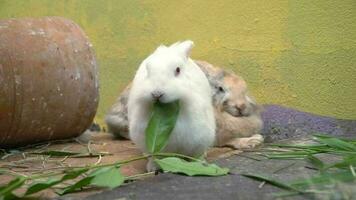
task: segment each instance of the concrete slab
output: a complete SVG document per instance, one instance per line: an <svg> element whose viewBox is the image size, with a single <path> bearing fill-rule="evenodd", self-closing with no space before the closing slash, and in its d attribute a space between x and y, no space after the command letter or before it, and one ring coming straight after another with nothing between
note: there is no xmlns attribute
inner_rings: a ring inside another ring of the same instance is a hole
<svg viewBox="0 0 356 200"><path fill-rule="evenodd" d="M192 177L170 174L163 174L130 183L110 191L106 190L93 189L60 197L60 199L82 199L86 197L90 199L253 199L274 199L271 193L282 191L277 188L266 184L261 187L261 182L241 176L240 173L256 173L267 174L281 180L291 180L298 177L303 178L315 173L315 171L305 167L309 164L303 161L269 160L259 156L257 160L251 158L257 156L252 152L231 151L227 148L213 148L208 155L208 159L231 169L231 175L220 177ZM273 105L267 105L263 114L265 125L263 132L267 142L281 141L294 143L300 141L309 141L311 133L320 132L340 136L355 137L356 131L356 120L340 120L311 114ZM46 146L29 148L23 150L29 159L24 162L22 152L0 160L0 167L8 167L17 172L26 174L39 171L61 169L62 165L79 166L91 163L99 162L99 158L69 158L64 160L60 158L33 157L26 153L43 149L54 150L87 151L88 145L79 144L74 142L54 143ZM94 138L94 142L88 147L95 151L104 151L112 154L101 158L100 163L111 163L141 154L129 140L115 140L109 134L97 134ZM124 166L122 172L127 176L144 172L145 166L145 161L140 161ZM58 198L51 190L40 194L40 198ZM3 175L0 184L7 182ZM10 165L16 163L12 169ZM324 159L334 159L330 157ZM297 197L302 199L307 197Z"/></svg>

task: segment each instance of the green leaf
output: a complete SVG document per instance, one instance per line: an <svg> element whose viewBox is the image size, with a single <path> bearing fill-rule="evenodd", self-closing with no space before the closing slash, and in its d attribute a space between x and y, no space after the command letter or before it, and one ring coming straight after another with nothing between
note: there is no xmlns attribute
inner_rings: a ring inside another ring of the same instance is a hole
<svg viewBox="0 0 356 200"><path fill-rule="evenodd" d="M21 176L17 177L8 183L7 185L3 186L0 187L0 198L7 198L7 196L11 196L12 194L11 192L15 190L23 185L27 179L24 177Z"/></svg>
<svg viewBox="0 0 356 200"><path fill-rule="evenodd" d="M352 166L356 166L356 139L340 138L328 135L314 135L315 139L319 144L299 144L295 145L283 144L275 144L271 146L282 147L284 152L282 152L278 149L274 150L275 153L271 153L267 154L267 157L280 159L301 158L306 157L312 165L321 171L318 175L307 178L294 180L287 184L279 182L276 184L282 184L282 187L290 187L295 188L304 194L321 192L325 194L326 191L330 191L330 188L339 182L356 182L356 176ZM344 160L334 163L321 162L321 160L314 156L314 154L331 154L335 156L342 156ZM291 195L300 194L300 192L291 191L293 193L286 193L286 195Z"/></svg>
<svg viewBox="0 0 356 200"><path fill-rule="evenodd" d="M173 157L166 157L168 158L159 159L155 159L155 161L164 171L169 172L177 173L181 173L185 174L189 176L203 175L208 176L220 176L228 174L229 170L229 169L225 168L221 168L218 166L214 164L209 164L201 162L196 161L192 162L188 162L179 158Z"/></svg>
<svg viewBox="0 0 356 200"><path fill-rule="evenodd" d="M317 133L312 135L315 137L324 138L336 138L342 140L346 142L352 143L356 142L356 139L346 138L342 137L338 137L330 135L328 135L325 133Z"/></svg>
<svg viewBox="0 0 356 200"><path fill-rule="evenodd" d="M75 158L88 157L96 157L101 156L110 155L110 153L104 152L87 152L81 153L83 152L64 151L51 150L51 151L32 152L30 152L30 154L41 155L46 155L56 157L63 157L67 156Z"/></svg>
<svg viewBox="0 0 356 200"><path fill-rule="evenodd" d="M326 144L331 147L339 150L350 151L355 152L356 150L356 145L353 144L349 142L336 138L327 137L323 137L316 135L315 137L317 141L321 143Z"/></svg>
<svg viewBox="0 0 356 200"><path fill-rule="evenodd" d="M171 133L175 126L178 117L179 111L179 103L180 102L176 101L171 103L162 103L158 102L154 103L152 113L149 121L145 131L146 137L146 145L147 151L151 153L155 153L160 151L164 148Z"/></svg>
<svg viewBox="0 0 356 200"><path fill-rule="evenodd" d="M35 183L30 186L27 190L25 194L26 195L30 195L32 194L48 188L59 183L60 181L60 179L56 178L49 178L47 181L43 182Z"/></svg>
<svg viewBox="0 0 356 200"><path fill-rule="evenodd" d="M120 186L124 181L125 180L118 167L107 167L104 172L103 170L102 172L95 175L94 179L91 180L91 185L102 187L114 188Z"/></svg>
<svg viewBox="0 0 356 200"><path fill-rule="evenodd" d="M89 185L91 182L91 181L94 177L92 176L90 177L86 177L80 180L74 184L65 188L60 192L58 192L59 195L63 195L69 193L71 193L77 191L77 190Z"/></svg>
<svg viewBox="0 0 356 200"><path fill-rule="evenodd" d="M314 156L310 155L307 157L311 164L319 170L323 170L325 166L323 162L321 160Z"/></svg>
<svg viewBox="0 0 356 200"><path fill-rule="evenodd" d="M21 198L17 196L12 193L8 193L8 194L2 197L0 195L0 200L14 200L21 199Z"/></svg>
<svg viewBox="0 0 356 200"><path fill-rule="evenodd" d="M356 156L345 156L343 159L343 161L336 163L332 164L326 168L330 168L334 167L339 168L349 168L351 166L356 166Z"/></svg>
<svg viewBox="0 0 356 200"><path fill-rule="evenodd" d="M60 192L57 194L63 195L65 194L74 192L86 186L93 185L100 187L106 187L113 188L121 185L124 181L124 177L119 170L120 169L116 166L111 166L113 167L102 167L92 172L86 177L80 180L73 185L69 186L65 188Z"/></svg>
<svg viewBox="0 0 356 200"><path fill-rule="evenodd" d="M73 170L66 173L61 179L55 178L50 178L46 181L32 184L27 190L25 194L26 195L30 195L43 190L51 187L62 182L70 179L74 179L78 177L80 175L88 171L88 169L80 169L78 170Z"/></svg>
<svg viewBox="0 0 356 200"><path fill-rule="evenodd" d="M298 189L294 187L293 186L286 183L284 183L275 179L261 175L253 174L240 174L243 176L257 180L261 181L265 181L265 182L280 188L283 189L294 191L299 192L297 193L303 192Z"/></svg>
<svg viewBox="0 0 356 200"><path fill-rule="evenodd" d="M77 152L67 151L63 151L51 150L53 151L49 151L35 152L31 152L31 154L42 155L56 156L58 157L65 156L69 156L81 154L82 153Z"/></svg>
<svg viewBox="0 0 356 200"><path fill-rule="evenodd" d="M88 176L93 177L99 174L104 173L110 168L112 167L101 167L99 168L98 168L92 171Z"/></svg>
<svg viewBox="0 0 356 200"><path fill-rule="evenodd" d="M287 152L271 153L266 154L267 158L272 159L303 159L307 156L311 154L309 151L304 151L305 150L301 151Z"/></svg>
<svg viewBox="0 0 356 200"><path fill-rule="evenodd" d="M93 157L104 156L108 155L112 155L111 153L103 152L91 152L89 153L82 153L70 156L72 158L80 158Z"/></svg>
<svg viewBox="0 0 356 200"><path fill-rule="evenodd" d="M267 146L275 147L279 147L284 148L282 147L289 148L306 149L315 149L315 148L319 149L328 146L324 144L270 144Z"/></svg>
<svg viewBox="0 0 356 200"><path fill-rule="evenodd" d="M297 180L292 182L291 185L297 187L305 187L319 185L331 184L335 182L336 181L348 182L356 180L356 176L355 178L350 171L339 171L341 172L329 173L325 173L305 179Z"/></svg>
<svg viewBox="0 0 356 200"><path fill-rule="evenodd" d="M67 174L63 176L62 179L63 181L66 180L77 178L78 176L88 171L90 169L86 168L82 168L84 169L73 170L65 173Z"/></svg>

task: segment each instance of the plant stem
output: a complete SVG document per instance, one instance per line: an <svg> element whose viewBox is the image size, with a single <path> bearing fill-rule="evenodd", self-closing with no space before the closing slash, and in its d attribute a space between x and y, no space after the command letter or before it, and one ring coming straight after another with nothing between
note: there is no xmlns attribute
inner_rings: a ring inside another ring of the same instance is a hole
<svg viewBox="0 0 356 200"><path fill-rule="evenodd" d="M100 165L89 166L89 169L93 169L102 167L106 167L120 165L126 164L134 161L145 159L151 157L151 155L144 155L142 156L136 157L129 159L121 161L119 161L115 163L106 164Z"/></svg>
<svg viewBox="0 0 356 200"><path fill-rule="evenodd" d="M125 180L133 180L137 179L141 177L150 176L148 175L153 175L157 172L146 172L148 173L143 173L130 176L125 177Z"/></svg>
<svg viewBox="0 0 356 200"><path fill-rule="evenodd" d="M152 156L156 156L171 157L179 157L188 159L199 162L203 162L205 161L196 158L180 154L176 153L155 153L153 154L152 155Z"/></svg>

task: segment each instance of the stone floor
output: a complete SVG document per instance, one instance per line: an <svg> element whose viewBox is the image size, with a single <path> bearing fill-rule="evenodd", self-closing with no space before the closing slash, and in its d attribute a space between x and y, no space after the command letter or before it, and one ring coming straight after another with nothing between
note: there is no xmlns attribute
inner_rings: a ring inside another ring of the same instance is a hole
<svg viewBox="0 0 356 200"><path fill-rule="evenodd" d="M317 173L316 171L308 167L310 164L303 160L270 160L258 155L254 152L245 152L243 153L234 155L230 157L220 159L215 162L224 167L228 167L231 171L230 175L219 177L191 177L173 174L162 174L122 186L111 191L107 191L87 197L87 199L155 199L159 200L170 199L201 199L208 200L225 199L238 200L236 199L247 200L276 199L273 194L284 191L276 187L240 175L241 173L258 174L267 175L282 181L294 180L298 178L305 178ZM311 199L307 196L294 196L285 199ZM296 142L295 138L293 141L283 141L287 143ZM304 137L301 142L308 141ZM67 197L63 199L77 199Z"/></svg>
<svg viewBox="0 0 356 200"><path fill-rule="evenodd" d="M242 173L252 173L267 174L279 179L284 180L307 177L317 172L306 167L309 164L301 160L269 160L263 157L258 157L255 152L246 152L234 151L227 148L213 148L208 155L208 160L231 169L231 174L220 177L190 177L172 174L160 174L126 184L112 190L91 190L63 196L59 198L51 191L42 192L38 197L45 199L49 198L70 199L155 199L252 199L276 199L271 195L282 190L267 184L261 184L261 181L256 181L240 175ZM274 142L283 142L292 143L309 141L312 133L319 132L339 136L356 137L356 120L341 120L314 115L274 105L267 105L263 114L263 118L265 125L263 132L267 143ZM42 147L30 148L25 149L26 154L43 149L81 151L107 152L111 154L100 158L70 158L63 160L63 158L53 159L55 158L46 159L42 157L26 157L21 153L14 154L5 159L0 160L0 167L9 166L16 162L16 167L11 169L18 172L26 174L32 171L51 170L65 166L78 166L90 163L111 163L141 154L130 141L114 140L109 134L96 134L94 138L94 142L89 145L72 142L51 143ZM145 166L145 161L138 161L122 168L122 174L131 175L144 172ZM10 180L4 176L0 179L0 184ZM292 198L300 199L310 198L305 196ZM325 159L334 159L330 157Z"/></svg>
<svg viewBox="0 0 356 200"><path fill-rule="evenodd" d="M242 173L251 173L266 174L283 181L292 180L298 178L305 178L317 172L315 170L308 168L309 164L302 160L271 160L261 157L256 160L256 155L252 152L245 152L228 157L220 159L216 161L220 165L231 169L231 174L223 177L190 177L172 174L160 174L154 177L128 184L113 190L104 192L90 196L86 199L193 199L236 199L246 200L275 199L273 193L280 192L281 190L273 186L250 179L240 175ZM319 132L337 136L356 137L356 121L348 120L341 120L314 115L274 105L267 105L263 114L265 125L263 132L267 142L282 142L289 143L308 142L311 138L311 134ZM312 197L304 196L295 196L288 199L309 199ZM334 159L331 155L323 159Z"/></svg>
<svg viewBox="0 0 356 200"><path fill-rule="evenodd" d="M271 186L267 184L262 187L259 187L261 182L250 179L238 174L242 171L265 173L276 170L276 164L280 168L281 166L290 165L288 162L272 163L257 161L237 155L226 159L219 160L218 163L222 166L230 168L232 174L220 177L190 177L172 174L160 174L154 177L118 188L114 190L101 193L88 197L88 199L160 199L180 199L184 200L189 199L202 199L206 200L227 199L239 199L244 200L249 199L253 200L268 199L273 199L270 193L281 191L277 188ZM278 173L279 176L295 176L295 174L302 172L304 173L303 168L299 170L288 171Z"/></svg>
<svg viewBox="0 0 356 200"><path fill-rule="evenodd" d="M6 155L2 155L3 159L0 159L0 168L8 169L14 172L26 175L39 174L44 171L49 172L56 172L64 169L68 166L76 167L83 166L90 164L107 164L136 157L141 155L141 153L130 140L116 140L111 134L105 133L95 133L91 139L93 141L89 144L73 140L68 140L51 142L22 149L11 150L11 154ZM89 151L94 154L99 153L104 153L107 155L100 157L94 156L82 157L78 158L54 157L32 154L35 153L56 150L75 152L82 152L88 154ZM121 167L121 171L125 176L129 176L137 174L144 173L146 168L146 160L139 160L128 164ZM242 151L233 151L228 148L214 148L209 151L208 159L212 161L231 155L231 153L239 153ZM103 190L98 189L93 190L85 190L82 192L70 194L66 196L81 199L89 195L98 193ZM55 198L59 197L51 190L46 190L35 196L42 199ZM0 185L4 184L10 181L12 177L5 175L1 175ZM21 190L15 194L21 194Z"/></svg>

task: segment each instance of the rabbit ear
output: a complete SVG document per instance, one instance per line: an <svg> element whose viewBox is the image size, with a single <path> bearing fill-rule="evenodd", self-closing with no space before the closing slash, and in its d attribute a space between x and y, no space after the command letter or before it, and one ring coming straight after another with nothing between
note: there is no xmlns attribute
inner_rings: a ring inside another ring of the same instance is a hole
<svg viewBox="0 0 356 200"><path fill-rule="evenodd" d="M160 46L156 48L155 52L158 52L164 49L167 49L168 47L164 45L160 45Z"/></svg>
<svg viewBox="0 0 356 200"><path fill-rule="evenodd" d="M246 99L249 103L253 105L257 105L256 100L255 102L254 98L250 97L252 96L246 95Z"/></svg>
<svg viewBox="0 0 356 200"><path fill-rule="evenodd" d="M256 103L255 99L252 97L248 95L246 95L246 99L251 106L252 106L253 110L253 112L255 112L260 113L264 111L264 107L261 105Z"/></svg>
<svg viewBox="0 0 356 200"><path fill-rule="evenodd" d="M176 50L183 56L187 58L190 56L191 50L193 48L194 44L194 42L190 40L185 40L187 41L179 42L178 42L170 46L170 48L174 48Z"/></svg>
<svg viewBox="0 0 356 200"><path fill-rule="evenodd" d="M224 70L222 70L216 74L215 77L216 79L221 80L225 77L226 73Z"/></svg>

